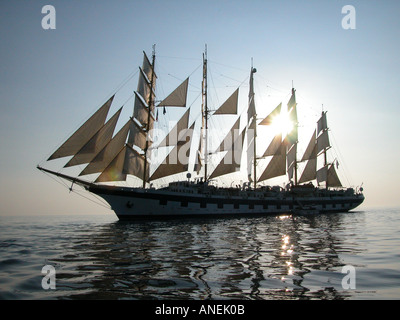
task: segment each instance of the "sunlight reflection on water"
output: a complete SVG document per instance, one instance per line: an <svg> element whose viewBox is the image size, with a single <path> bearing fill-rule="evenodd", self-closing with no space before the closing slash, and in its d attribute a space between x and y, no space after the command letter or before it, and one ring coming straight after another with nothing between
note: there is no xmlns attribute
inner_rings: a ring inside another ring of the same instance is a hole
<svg viewBox="0 0 400 320"><path fill-rule="evenodd" d="M399 219L394 226L386 214L381 216L376 212L361 212L325 215L311 217L274 216L259 218L226 219L131 223L118 221L112 216L28 218L1 218L0 235L0 298L5 299L231 299L356 299L399 298L400 278L398 253ZM41 288L41 268L48 263L56 268L57 289L46 291ZM344 290L340 284L344 276L341 271L345 264L352 264L357 270L357 290Z"/></svg>

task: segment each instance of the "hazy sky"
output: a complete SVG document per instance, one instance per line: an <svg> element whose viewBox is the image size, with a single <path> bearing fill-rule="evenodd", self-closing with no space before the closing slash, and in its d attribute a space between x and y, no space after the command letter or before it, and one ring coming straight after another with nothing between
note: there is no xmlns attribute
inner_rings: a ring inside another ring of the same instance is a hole
<svg viewBox="0 0 400 320"><path fill-rule="evenodd" d="M209 60L214 62L215 79L231 70L235 79L242 81L248 75L252 57L260 80L256 93L266 90L262 102L272 111L274 94L278 92L288 99L293 79L300 113L302 108L320 113L322 103L328 112L328 119L334 140L344 161L339 168L339 175L348 174L342 181L357 186L364 182L366 200L363 207L400 205L397 183L400 179L400 155L398 137L400 70L400 39L399 1L340 0L313 1L263 0L221 1L168 0L124 1L28 1L2 0L0 4L0 95L1 99L0 136L0 215L97 213L110 211L73 193L36 169L36 165L43 162L113 91L119 83L141 64L143 49L150 55L152 46L156 43L160 72L184 79L201 63L201 55L207 43ZM42 29L42 6L52 4L56 10L56 30ZM356 10L356 29L342 28L342 7L351 4ZM223 94L218 99L222 100L228 96Z"/></svg>

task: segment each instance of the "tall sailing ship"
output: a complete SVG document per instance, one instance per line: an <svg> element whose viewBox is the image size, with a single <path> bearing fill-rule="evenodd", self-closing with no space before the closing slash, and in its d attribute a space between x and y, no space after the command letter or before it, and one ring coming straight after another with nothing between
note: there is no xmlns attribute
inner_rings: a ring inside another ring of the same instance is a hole
<svg viewBox="0 0 400 320"><path fill-rule="evenodd" d="M153 47L151 62L144 51L143 65L139 68L137 89L132 96L134 100L133 114L115 135L114 133L122 108L106 120L116 92L47 159L46 163L62 158L69 158L64 167L84 165L83 170L75 176L41 166L36 166L42 171L69 181L104 199L120 219L144 218L148 219L193 217L198 216L226 217L309 212L317 213L346 212L355 208L363 202L362 188L343 188L335 168L336 160L328 162L327 154L330 147L326 111L322 113L302 158L297 156L298 132L296 93L294 87L286 109L280 104L264 119L257 118L253 80L256 70L252 65L250 71L247 113L247 121L241 126L242 114L238 114L238 87L217 110L211 110L208 105L207 50L203 55L202 67L200 129L199 142L193 145L195 122L189 123L191 107L187 107L188 78L160 102L155 96L157 77L155 70L156 55ZM261 157L257 156L257 140L269 138L257 136L258 126L269 126L285 111L293 125L289 132L276 134ZM168 108L182 108L183 114L163 140L156 144L153 135L159 111L165 113ZM216 150L210 150L209 121L210 117L235 117L235 122ZM214 182L216 178L223 178L240 170L242 162L247 162L247 181L235 186L220 186ZM288 182L285 187L264 185L270 179L287 175ZM154 183L165 177L173 177L167 186L154 187ZM141 184L136 186L121 185L117 182L126 181L132 176ZM220 162L213 166L209 159L215 154L224 154ZM153 158L162 149L167 150L167 155L162 162ZM262 173L258 172L260 161L268 163ZM298 163L306 163L300 176ZM187 173L186 179L173 179L183 173ZM190 155L194 152L195 161L189 162ZM81 176L96 177L87 180ZM321 168L316 167L322 162Z"/></svg>

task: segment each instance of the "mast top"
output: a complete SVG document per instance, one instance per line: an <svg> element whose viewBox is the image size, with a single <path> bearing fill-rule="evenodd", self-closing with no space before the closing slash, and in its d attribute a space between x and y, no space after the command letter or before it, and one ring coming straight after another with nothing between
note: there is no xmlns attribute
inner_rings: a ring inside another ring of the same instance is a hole
<svg viewBox="0 0 400 320"><path fill-rule="evenodd" d="M251 73L256 73L257 71L257 69L253 67L253 58L251 58Z"/></svg>

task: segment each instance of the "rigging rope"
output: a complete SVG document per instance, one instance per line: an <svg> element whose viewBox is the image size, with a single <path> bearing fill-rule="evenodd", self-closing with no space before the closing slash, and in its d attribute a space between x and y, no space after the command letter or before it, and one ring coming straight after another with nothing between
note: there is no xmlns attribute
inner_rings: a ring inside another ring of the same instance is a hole
<svg viewBox="0 0 400 320"><path fill-rule="evenodd" d="M338 145L332 131L330 131L330 136L333 138L335 146L333 149L337 156L338 157L335 157L340 159L340 165L343 165L344 169L343 172L348 184L348 186L352 186L354 184L349 181L348 176L349 174L351 182L355 182L354 181L351 176L343 159L344 159L342 156L338 147Z"/></svg>
<svg viewBox="0 0 400 320"><path fill-rule="evenodd" d="M90 198L85 196L76 190L72 188L73 182L71 186L71 187L67 184L65 180L59 177L56 177L46 172L43 172L53 180L69 190L71 192L73 192L79 196L80 196L94 203L110 210L112 210L110 206L105 202L105 200L96 196L96 200L101 200L101 202L97 202ZM94 196L94 194L88 193L90 194Z"/></svg>
<svg viewBox="0 0 400 320"><path fill-rule="evenodd" d="M137 68L136 71L132 71L114 90L109 93L103 101L107 101L112 95L117 93L135 76L136 76L139 71ZM61 140L62 142L58 144L54 150L55 150L61 146L63 142L67 140L80 126L84 124L95 111L99 108L99 104L97 104L95 108L89 113L89 115L84 118L85 120L80 123L69 133ZM42 166L43 163L46 162L49 157L54 151L52 151L47 154L44 159L42 159L38 164ZM131 99L133 95L122 105L123 106Z"/></svg>

